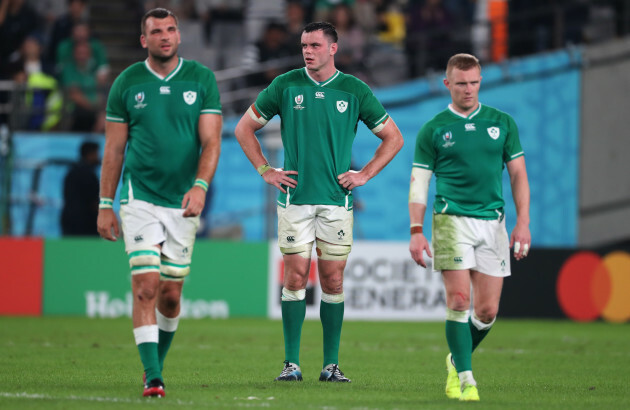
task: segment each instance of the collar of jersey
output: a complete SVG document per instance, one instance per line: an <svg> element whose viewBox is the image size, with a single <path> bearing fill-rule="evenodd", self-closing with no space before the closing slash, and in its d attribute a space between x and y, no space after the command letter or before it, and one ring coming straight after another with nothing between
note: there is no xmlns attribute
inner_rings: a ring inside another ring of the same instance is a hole
<svg viewBox="0 0 630 410"><path fill-rule="evenodd" d="M173 78L179 71L181 68L183 64L183 58L180 57L177 65L175 69L165 77L162 76L152 69L148 63L148 59L147 58L144 62L146 67L148 71L161 80L165 81L166 82Z"/></svg>
<svg viewBox="0 0 630 410"><path fill-rule="evenodd" d="M340 75L340 71L338 70L328 79L322 82L319 82L314 79L309 75L308 70L304 66L304 71L306 75L314 84L322 87L325 86L331 82L335 79Z"/></svg>
<svg viewBox="0 0 630 410"><path fill-rule="evenodd" d="M467 116L464 115L458 112L453 108L451 103L448 106L448 108L453 114L466 119L471 119L479 113L482 107L482 105L479 101L479 105L477 109Z"/></svg>

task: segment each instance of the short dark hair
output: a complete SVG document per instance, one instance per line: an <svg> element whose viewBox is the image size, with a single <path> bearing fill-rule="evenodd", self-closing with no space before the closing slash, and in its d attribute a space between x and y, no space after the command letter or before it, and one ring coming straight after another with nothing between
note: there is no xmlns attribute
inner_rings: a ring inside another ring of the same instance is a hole
<svg viewBox="0 0 630 410"><path fill-rule="evenodd" d="M303 32L308 33L321 30L324 34L326 36L331 40L331 43L338 43L338 35L336 29L334 25L328 22L313 22L308 24L304 27Z"/></svg>
<svg viewBox="0 0 630 410"><path fill-rule="evenodd" d="M145 34L145 28L147 19L152 17L159 19L164 19L170 16L174 19L176 26L178 26L178 19L176 15L171 11L164 8L155 8L146 12L141 21L141 34Z"/></svg>
<svg viewBox="0 0 630 410"><path fill-rule="evenodd" d="M90 153L98 152L99 148L99 144L95 142L91 141L86 141L81 144L80 149L80 155L82 159L87 157Z"/></svg>
<svg viewBox="0 0 630 410"><path fill-rule="evenodd" d="M455 68L460 69L458 70L466 71L476 67L481 71L481 66L479 60L473 55L464 53L460 53L452 56L449 60L447 64L446 71L446 77Z"/></svg>

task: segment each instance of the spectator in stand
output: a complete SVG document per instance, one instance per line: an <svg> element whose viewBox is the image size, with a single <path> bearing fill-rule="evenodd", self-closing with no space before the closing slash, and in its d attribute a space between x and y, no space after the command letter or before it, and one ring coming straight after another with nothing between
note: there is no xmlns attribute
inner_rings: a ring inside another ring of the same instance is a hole
<svg viewBox="0 0 630 410"><path fill-rule="evenodd" d="M289 0L286 6L287 34L287 43L293 54L300 55L302 54L301 45L301 38L304 26L306 25L307 19L307 11L301 2L294 0Z"/></svg>
<svg viewBox="0 0 630 410"><path fill-rule="evenodd" d="M80 161L73 165L64 178L63 193L64 203L61 216L61 227L63 236L98 236L97 223L99 200L99 179L95 168L100 164L99 153L99 146L96 142L86 141L80 147Z"/></svg>
<svg viewBox="0 0 630 410"><path fill-rule="evenodd" d="M453 43L451 37L453 26L451 16L441 0L427 0L425 1L414 1L410 2L407 14L407 34L405 44L405 48L408 63L409 77L414 78L424 74L427 69L439 69L445 66L448 60L453 53Z"/></svg>
<svg viewBox="0 0 630 410"><path fill-rule="evenodd" d="M18 125L22 129L48 131L57 126L61 118L62 104L63 100L56 79L53 75L53 69L42 60L42 47L38 36L28 36L21 45L19 59L11 65L10 70L11 74L10 78L24 88L24 100L17 113Z"/></svg>
<svg viewBox="0 0 630 410"><path fill-rule="evenodd" d="M315 0L314 9L314 21L326 21L330 20L332 13L333 9L339 5L345 5L349 7L353 7L356 0Z"/></svg>
<svg viewBox="0 0 630 410"><path fill-rule="evenodd" d="M56 60L56 69L58 73L62 73L64 65L72 63L73 59L74 45L80 43L86 43L90 45L92 57L96 65L97 77L107 76L109 69L105 48L103 44L97 39L91 36L89 25L85 22L78 22L72 29L72 36L60 42L57 49Z"/></svg>
<svg viewBox="0 0 630 410"><path fill-rule="evenodd" d="M18 50L28 35L40 31L43 26L43 21L41 17L25 0L0 0L0 65L4 70L10 59L12 54ZM4 76L8 74L5 71Z"/></svg>
<svg viewBox="0 0 630 410"><path fill-rule="evenodd" d="M285 25L275 22L271 22L266 26L261 40L247 47L244 52L243 59L243 66L250 71L259 70L261 63L279 59L286 59L294 55L291 50L287 42L287 33ZM268 85L274 78L292 68L285 65L269 68L262 72L251 73L248 77L247 82L249 87L262 86Z"/></svg>
<svg viewBox="0 0 630 410"><path fill-rule="evenodd" d="M71 37L74 25L82 21L87 21L87 0L67 0L68 12L62 15L54 22L50 35L47 52L46 51L45 60L55 65L57 53L57 48L64 39Z"/></svg>
<svg viewBox="0 0 630 410"><path fill-rule="evenodd" d="M365 81L366 76L363 64L363 60L365 52L366 40L363 32L358 26L354 17L353 10L345 4L340 4L332 9L330 22L334 25L338 34L338 50L335 56L336 67L343 72L353 75Z"/></svg>
<svg viewBox="0 0 630 410"><path fill-rule="evenodd" d="M97 75L97 67L95 61L92 57L90 44L86 42L74 44L73 53L73 61L65 65L61 74L62 84L72 105L72 118L71 131L104 132L104 121L103 96L101 92L106 85L107 75Z"/></svg>

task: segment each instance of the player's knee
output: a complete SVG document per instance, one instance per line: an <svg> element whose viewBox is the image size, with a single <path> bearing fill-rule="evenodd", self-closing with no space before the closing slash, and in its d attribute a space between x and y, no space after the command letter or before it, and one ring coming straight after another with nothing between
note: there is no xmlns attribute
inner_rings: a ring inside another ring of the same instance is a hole
<svg viewBox="0 0 630 410"><path fill-rule="evenodd" d="M455 291L447 295L449 308L458 311L468 310L470 306L470 297L469 293L459 291Z"/></svg>
<svg viewBox="0 0 630 410"><path fill-rule="evenodd" d="M280 248L282 255L298 255L306 259L308 259L311 257L313 242L309 242L309 243L290 248L286 248L282 247Z"/></svg>
<svg viewBox="0 0 630 410"><path fill-rule="evenodd" d="M160 270L160 276L161 280L183 281L185 277L189 275L190 271L190 265L178 263L166 257L162 257L161 261Z"/></svg>
<svg viewBox="0 0 630 410"><path fill-rule="evenodd" d="M306 290L304 289L294 290L290 290L286 288L282 287L282 301L300 301L305 299L305 294Z"/></svg>
<svg viewBox="0 0 630 410"><path fill-rule="evenodd" d="M180 293L175 290L169 290L162 293L160 297L161 303L163 303L165 308L167 312L172 312L176 311L180 303Z"/></svg>
<svg viewBox="0 0 630 410"><path fill-rule="evenodd" d="M159 272L160 268L160 248L156 246L150 246L143 249L139 249L129 252L129 262L132 275L134 275L151 272Z"/></svg>
<svg viewBox="0 0 630 410"><path fill-rule="evenodd" d="M153 286L139 286L135 292L135 299L139 302L149 302L153 301L157 298L158 292L157 288Z"/></svg>
<svg viewBox="0 0 630 410"><path fill-rule="evenodd" d="M349 254L351 250L351 245L341 245L333 244L319 240L317 240L317 247L316 251L319 259L326 260L338 261L347 260Z"/></svg>
<svg viewBox="0 0 630 410"><path fill-rule="evenodd" d="M475 308L474 312L473 317L483 323L488 324L493 322L496 318L499 309L491 306L485 306L480 308Z"/></svg>

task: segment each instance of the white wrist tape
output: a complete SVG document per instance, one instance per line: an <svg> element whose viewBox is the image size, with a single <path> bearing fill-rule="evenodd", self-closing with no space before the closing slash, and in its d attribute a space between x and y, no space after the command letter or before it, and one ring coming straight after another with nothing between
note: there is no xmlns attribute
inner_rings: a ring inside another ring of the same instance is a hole
<svg viewBox="0 0 630 410"><path fill-rule="evenodd" d="M430 180L432 175L432 171L423 168L413 167L412 170L410 187L409 196L409 203L418 203L426 205Z"/></svg>

